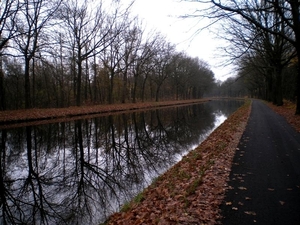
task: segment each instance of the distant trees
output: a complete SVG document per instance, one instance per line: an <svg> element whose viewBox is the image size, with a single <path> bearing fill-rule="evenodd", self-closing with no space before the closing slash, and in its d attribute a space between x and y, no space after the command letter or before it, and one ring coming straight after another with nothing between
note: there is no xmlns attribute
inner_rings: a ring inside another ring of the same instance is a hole
<svg viewBox="0 0 300 225"><path fill-rule="evenodd" d="M137 18L131 16L129 7L125 8L117 1L107 4L101 1L96 2L71 0L63 1L18 1L1 1L0 33L1 37L0 48L0 62L1 67L0 80L0 102L1 110L37 107L65 107L74 105L91 104L119 103L168 99L185 99L202 97L203 93L213 86L214 76L207 64L198 59L189 57L184 53L177 52L174 46L170 43L159 33L146 33Z"/></svg>
<svg viewBox="0 0 300 225"><path fill-rule="evenodd" d="M172 62L170 65L172 69L171 77L171 81L173 85L176 89L175 96L176 99L182 98L186 99L191 98L200 98L212 88L214 83L214 76L206 63L202 61L197 58L193 58L189 57L182 53L179 53L173 57Z"/></svg>
<svg viewBox="0 0 300 225"><path fill-rule="evenodd" d="M290 86L290 89L297 89L293 96L297 96L297 105L296 114L300 114L300 61L298 60L300 56L300 19L299 9L300 5L299 1L295 0L284 1L280 0L252 1L244 0L240 1L232 0L223 1L217 0L205 0L200 3L208 3L209 7L201 11L199 16L209 18L215 21L221 21L227 32L225 37L232 44L226 50L230 57L235 61L239 68L239 76L246 76L245 82L251 83L248 87L257 88L257 94L258 94L278 105L282 105L282 99L284 96L285 82L285 78L287 69L297 64L298 70L294 86Z"/></svg>

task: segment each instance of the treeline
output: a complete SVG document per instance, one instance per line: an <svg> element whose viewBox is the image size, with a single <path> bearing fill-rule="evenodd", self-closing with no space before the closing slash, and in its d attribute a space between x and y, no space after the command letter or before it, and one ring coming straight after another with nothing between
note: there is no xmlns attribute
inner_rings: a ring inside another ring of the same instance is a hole
<svg viewBox="0 0 300 225"><path fill-rule="evenodd" d="M297 98L296 88L297 82L297 62L291 60L291 63L285 66L282 71L281 78L280 90L276 87L276 83L272 73L266 73L258 67L254 65L247 67L240 67L237 76L229 78L223 82L216 82L210 92L210 96L238 97L243 97L247 96L253 98L257 98L266 100L272 102L277 105L281 105L283 100L284 99L295 102ZM276 98L276 90L280 91L280 98Z"/></svg>
<svg viewBox="0 0 300 225"><path fill-rule="evenodd" d="M271 101L277 105L283 105L283 97L292 100L297 100L296 114L300 114L300 28L300 2L296 0L265 0L261 1L243 0L231 0L225 1L205 0L200 3L207 3L207 9L200 12L196 10L197 16L208 17L213 20L212 23L221 21L223 30L219 35L227 40L229 44L224 51L231 61L236 64L238 73L236 78L237 82L229 81L221 85L226 94L235 95L244 90L236 86L243 85L244 89L247 90L250 96L262 98Z"/></svg>
<svg viewBox="0 0 300 225"><path fill-rule="evenodd" d="M100 1L55 0L57 1L34 0L24 1L7 0L9 1L1 1L0 52L1 63L0 84L0 110L39 107L67 107L72 105L118 103L145 101L157 101L165 99L181 99L200 98L214 84L214 75L207 64L197 58L190 57L184 53L179 51L160 34L155 32L145 32L138 18L131 16L130 7L123 7L119 1L104 2Z"/></svg>
<svg viewBox="0 0 300 225"><path fill-rule="evenodd" d="M262 46L259 50L248 50L243 57L239 58L237 62L237 76L228 78L225 82L217 82L212 90L212 95L216 96L237 97L242 97L246 96L263 99L271 102L276 105L281 106L284 98L290 101L296 102L297 98L297 79L298 71L297 58L294 53L295 49L291 46L285 49L287 51L285 55L280 55L278 60L272 58L268 58L268 54L275 54ZM274 65L267 61L268 59L271 61L275 60ZM277 46L277 48L281 48L281 46ZM276 57L281 53L277 53ZM259 53L260 57L257 57Z"/></svg>

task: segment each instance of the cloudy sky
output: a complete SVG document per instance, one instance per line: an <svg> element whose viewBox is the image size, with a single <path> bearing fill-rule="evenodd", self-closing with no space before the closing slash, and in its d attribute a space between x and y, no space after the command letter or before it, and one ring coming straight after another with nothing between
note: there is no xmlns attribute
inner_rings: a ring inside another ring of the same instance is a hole
<svg viewBox="0 0 300 225"><path fill-rule="evenodd" d="M207 29L197 33L198 30L206 26L209 23L206 21L202 21L198 18L191 18L183 19L178 17L180 16L193 13L197 9L204 7L199 3L194 3L177 0L135 0L132 10L133 14L138 14L139 18L141 18L148 29L155 29L165 35L170 42L176 44L178 51L184 51L189 55L193 57L198 57L209 64L217 79L221 80L225 80L229 75L233 75L235 73L231 73L231 68L220 67L222 60L218 55L219 55L218 47L224 45L221 41L217 39L213 33ZM130 2L130 0L123 0L125 4Z"/></svg>

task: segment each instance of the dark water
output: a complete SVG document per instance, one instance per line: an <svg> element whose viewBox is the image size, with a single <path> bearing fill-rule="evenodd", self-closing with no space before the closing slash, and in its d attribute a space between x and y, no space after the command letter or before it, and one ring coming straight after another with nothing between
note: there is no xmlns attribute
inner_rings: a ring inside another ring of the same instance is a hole
<svg viewBox="0 0 300 225"><path fill-rule="evenodd" d="M182 156L198 145L222 122L244 102L241 101L214 101L209 103L116 115L67 122L0 130L0 193L1 197L0 212L0 224L99 224L109 215L151 183L153 179L180 160Z"/></svg>

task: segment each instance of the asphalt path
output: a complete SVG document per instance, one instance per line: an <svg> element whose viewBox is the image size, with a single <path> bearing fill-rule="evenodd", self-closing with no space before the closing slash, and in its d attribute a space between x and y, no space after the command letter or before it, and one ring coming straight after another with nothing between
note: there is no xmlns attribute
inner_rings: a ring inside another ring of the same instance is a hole
<svg viewBox="0 0 300 225"><path fill-rule="evenodd" d="M224 201L221 207L223 219L221 223L225 225L261 224L268 225L300 225L300 134L291 127L284 118L273 111L261 101L254 100L252 104L252 110L245 130L243 134L234 158L230 176L229 189L226 193Z"/></svg>

